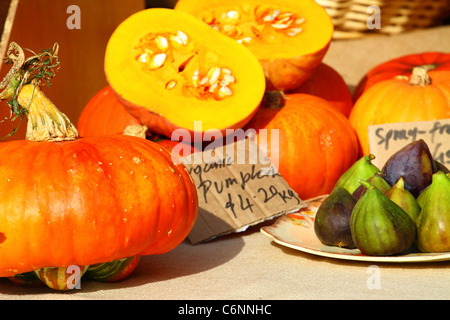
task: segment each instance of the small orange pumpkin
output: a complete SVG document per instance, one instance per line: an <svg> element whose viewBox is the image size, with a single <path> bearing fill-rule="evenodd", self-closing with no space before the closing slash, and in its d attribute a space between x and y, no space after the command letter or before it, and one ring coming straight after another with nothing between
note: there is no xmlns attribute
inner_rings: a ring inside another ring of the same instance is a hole
<svg viewBox="0 0 450 320"><path fill-rule="evenodd" d="M267 129L267 140L260 139L258 134L255 139L261 149L265 152L274 164L278 164L278 171L302 199L306 199L329 193L341 175L357 160L358 150L357 137L347 118L343 114L336 110L324 99L310 95L297 93L295 94L287 94L285 99L277 100L282 103L265 102L247 126L246 129L255 129L257 133L262 129ZM278 130L279 138L278 152L271 150L271 134L273 129Z"/></svg>
<svg viewBox="0 0 450 320"><path fill-rule="evenodd" d="M360 144L360 154L370 154L368 134L368 127L372 125L401 122L427 121L450 118L450 71L428 71L420 67L415 67L410 77L402 76L387 80L381 81L373 85L362 94L355 104L349 118L350 122L357 132Z"/></svg>
<svg viewBox="0 0 450 320"><path fill-rule="evenodd" d="M422 52L424 53L413 54L402 56L382 63L374 67L360 80L355 89L353 95L353 100L355 101L360 97L363 92L376 83L385 80L391 79L397 76L411 76L412 72L415 67L422 67L429 71L434 70L450 70L450 53L436 52Z"/></svg>

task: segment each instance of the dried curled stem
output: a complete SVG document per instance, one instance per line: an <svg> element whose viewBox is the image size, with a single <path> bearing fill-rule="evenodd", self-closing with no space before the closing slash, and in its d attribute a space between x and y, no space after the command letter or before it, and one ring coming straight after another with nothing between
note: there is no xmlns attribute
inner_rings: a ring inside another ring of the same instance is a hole
<svg viewBox="0 0 450 320"><path fill-rule="evenodd" d="M28 49L24 49L30 51L33 55L25 59L25 54L23 49L15 42L11 42L8 48L6 57L2 60L6 64L13 64L13 65L5 77L0 83L0 90L5 89L0 94L0 100L14 98L20 90L23 85L35 80L38 85L41 85L44 80L47 85L50 85L50 79L55 75L56 71L59 67L59 62L58 55L59 46L56 42L52 49L46 50L38 54Z"/></svg>
<svg viewBox="0 0 450 320"><path fill-rule="evenodd" d="M9 71L5 77L0 83L0 89L2 89L6 87L11 79L19 70L23 65L25 61L25 57L24 53L22 49L17 43L13 42L11 42L7 51L7 55L3 60L5 64L13 64L13 66Z"/></svg>
<svg viewBox="0 0 450 320"><path fill-rule="evenodd" d="M7 57L3 59L6 64L12 64L14 65L0 84L0 89L6 88L0 94L0 100L9 99L7 103L10 107L11 115L15 115L13 121L19 117L21 122L26 115L28 120L26 138L27 140L40 141L55 141L72 140L78 138L78 133L75 127L70 121L44 94L40 88L42 84L50 85L50 80L55 74L59 66L58 52L59 47L56 42L52 49L42 51L41 53L36 53L28 49L33 55L25 60L24 50L16 43L12 42L8 48ZM7 135L6 137L15 133L18 127L16 127L11 134Z"/></svg>

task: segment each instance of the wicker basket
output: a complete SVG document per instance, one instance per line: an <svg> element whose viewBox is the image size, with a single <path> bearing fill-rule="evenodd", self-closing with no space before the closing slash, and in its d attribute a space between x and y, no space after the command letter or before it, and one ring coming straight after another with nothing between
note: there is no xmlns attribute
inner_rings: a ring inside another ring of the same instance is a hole
<svg viewBox="0 0 450 320"><path fill-rule="evenodd" d="M358 38L370 35L379 34L396 34L415 29L424 28L440 25L450 13L450 0L316 0L316 2L324 7L332 19L335 26L334 39L345 39ZM378 19L380 28L375 28L371 21L376 21ZM373 10L369 6L376 6ZM379 18L375 18L378 11Z"/></svg>

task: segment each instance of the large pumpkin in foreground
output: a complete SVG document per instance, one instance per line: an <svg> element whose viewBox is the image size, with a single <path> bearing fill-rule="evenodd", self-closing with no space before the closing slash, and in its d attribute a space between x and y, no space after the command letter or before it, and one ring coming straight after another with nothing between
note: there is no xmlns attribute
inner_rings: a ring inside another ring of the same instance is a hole
<svg viewBox="0 0 450 320"><path fill-rule="evenodd" d="M358 150L357 138L353 129L344 115L330 106L328 102L321 98L305 94L287 94L283 104L265 102L247 127L261 133L260 129L267 129L267 139L258 139L259 146L268 156L274 164L278 164L278 171L302 199L306 199L329 193L341 175L357 160ZM271 143L272 130L278 130L279 139L278 152L270 147L277 147Z"/></svg>
<svg viewBox="0 0 450 320"><path fill-rule="evenodd" d="M181 163L174 163L170 154L158 145L141 138L122 135L98 137L77 138L74 126L55 108L38 87L28 84L21 89L18 100L21 105L29 106L27 139L0 143L0 278L48 267L65 267L73 265L85 266L134 256L164 253L174 248L188 235L196 219L198 208L196 188L186 168Z"/></svg>

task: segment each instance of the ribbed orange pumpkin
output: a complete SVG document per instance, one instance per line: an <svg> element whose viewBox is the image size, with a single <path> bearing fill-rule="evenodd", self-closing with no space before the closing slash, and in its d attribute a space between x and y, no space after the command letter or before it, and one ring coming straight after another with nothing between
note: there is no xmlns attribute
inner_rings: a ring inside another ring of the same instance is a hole
<svg viewBox="0 0 450 320"><path fill-rule="evenodd" d="M385 80L391 79L399 75L410 77L415 66L425 68L429 71L434 70L450 70L450 53L436 52L422 52L424 53L413 54L402 56L382 63L372 68L360 81L354 90L353 97L355 102L363 92L376 83Z"/></svg>
<svg viewBox="0 0 450 320"><path fill-rule="evenodd" d="M159 254L173 249L188 235L196 219L198 207L196 188L187 170L182 164L173 162L170 153L146 139L122 135L76 138L76 132L69 123L55 120L63 115L55 109L39 88L29 83L20 90L19 99L20 105L29 105L27 116L33 132L27 132L29 138L33 137L35 141L17 140L0 144L0 278L45 267L66 267L70 265L90 265L138 255ZM42 126L32 119L46 119L45 125L64 126L59 137L39 142ZM43 106L50 107L50 112L43 111ZM74 135L63 135L66 129Z"/></svg>
<svg viewBox="0 0 450 320"><path fill-rule="evenodd" d="M361 149L361 154L368 154L370 150L368 138L368 126L373 125L391 123L411 122L418 121L427 121L450 118L450 71L427 71L419 67L414 69L413 74L409 77L398 77L388 80L381 81L375 84L366 90L356 102L349 117L350 122L355 129L358 135Z"/></svg>
<svg viewBox="0 0 450 320"><path fill-rule="evenodd" d="M246 128L253 129L257 132L261 129L267 129L267 139L259 139L258 145L268 156L272 162L279 165L279 172L303 200L330 192L341 175L357 160L358 150L357 137L347 118L343 114L336 110L324 99L310 95L297 93L287 95L283 106L271 103L264 103ZM271 133L273 129L279 130L279 146L278 154L271 151Z"/></svg>

